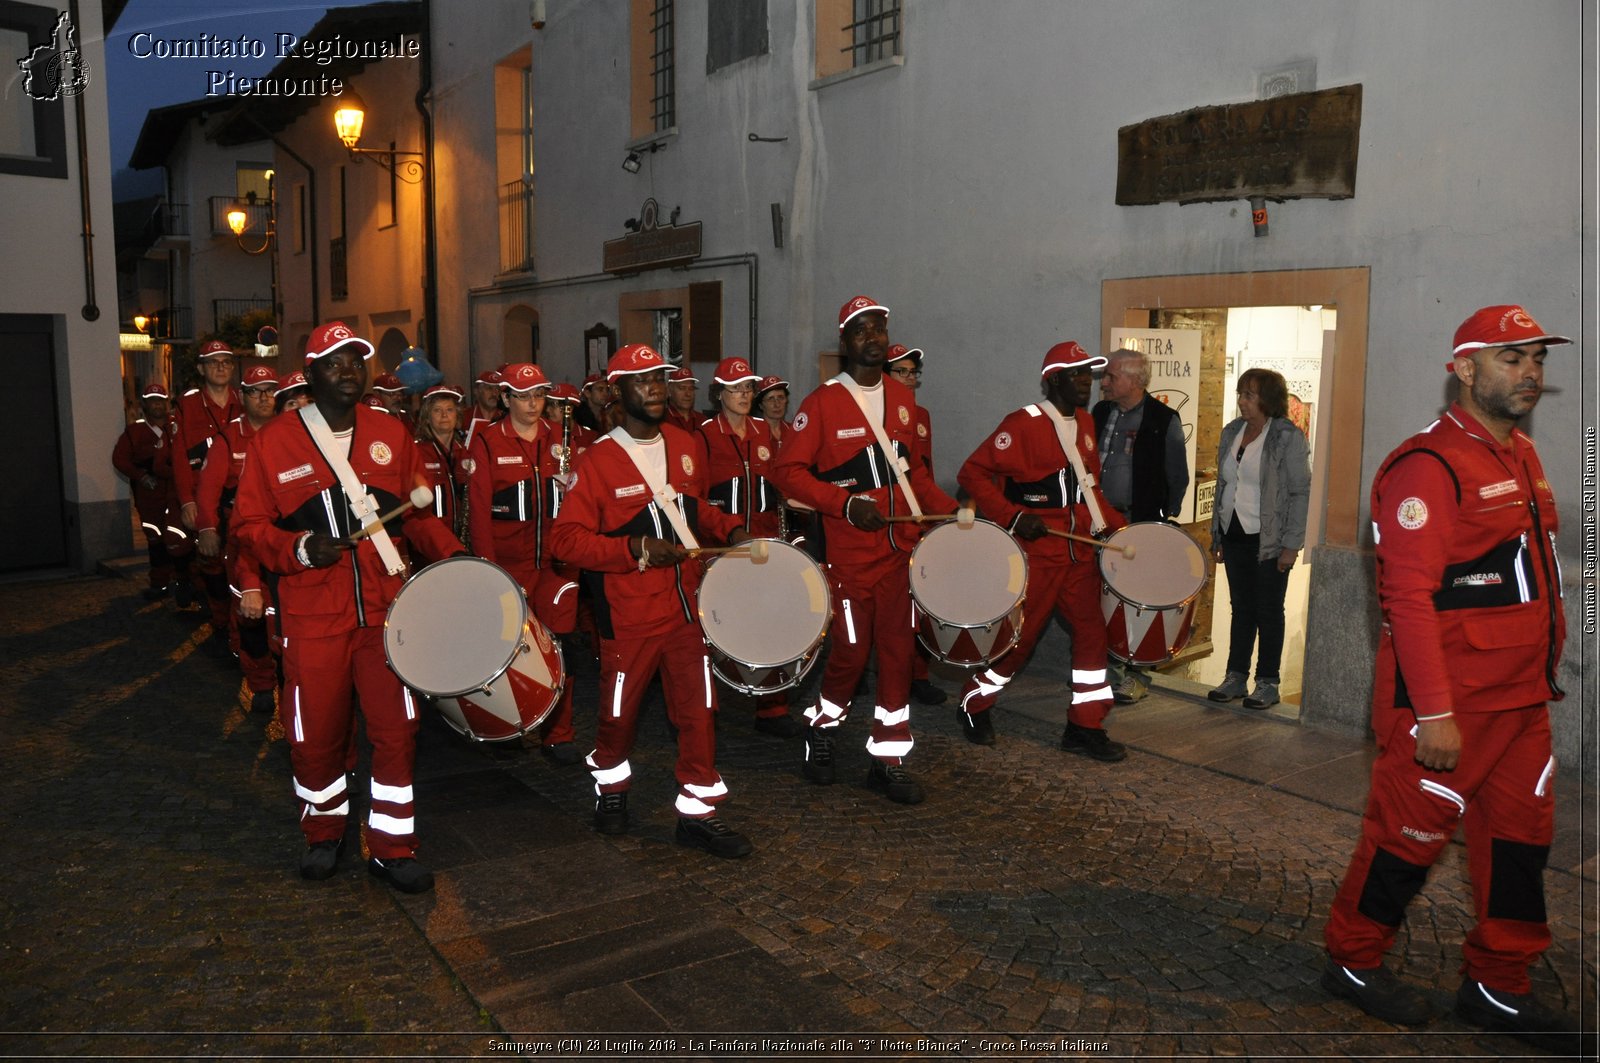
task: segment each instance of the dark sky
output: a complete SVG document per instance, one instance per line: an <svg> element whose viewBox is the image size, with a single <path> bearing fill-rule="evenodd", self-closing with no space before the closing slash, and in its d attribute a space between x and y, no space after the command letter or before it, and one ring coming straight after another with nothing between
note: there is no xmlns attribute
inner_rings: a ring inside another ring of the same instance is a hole
<svg viewBox="0 0 1600 1063"><path fill-rule="evenodd" d="M209 70L231 71L250 76L265 75L277 62L275 33L304 35L329 7L347 6L339 3L247 0L131 0L106 41L106 86L110 104L112 171L124 169L149 109L206 97ZM241 35L261 43L264 58L211 58L137 57L132 50L136 42L142 51L157 51L154 41L206 45L202 34L237 42ZM134 39L142 31L151 35L151 42Z"/></svg>

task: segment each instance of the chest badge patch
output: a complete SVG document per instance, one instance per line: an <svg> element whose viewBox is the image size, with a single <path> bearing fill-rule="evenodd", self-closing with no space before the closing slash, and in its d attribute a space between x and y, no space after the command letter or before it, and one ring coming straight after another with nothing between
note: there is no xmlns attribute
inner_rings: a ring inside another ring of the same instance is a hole
<svg viewBox="0 0 1600 1063"><path fill-rule="evenodd" d="M693 476L695 472L695 466L692 457L688 454L682 454L680 457L680 463L685 475L689 476Z"/></svg>
<svg viewBox="0 0 1600 1063"><path fill-rule="evenodd" d="M997 450L1003 450L1007 449L1012 445L1013 439L1009 432L1002 431L995 436L994 445Z"/></svg>
<svg viewBox="0 0 1600 1063"><path fill-rule="evenodd" d="M928 429L925 424L919 423L917 426L917 433L920 438L928 438Z"/></svg>
<svg viewBox="0 0 1600 1063"><path fill-rule="evenodd" d="M909 410L902 405L898 407L898 416L902 425L909 425L911 422L911 416Z"/></svg>
<svg viewBox="0 0 1600 1063"><path fill-rule="evenodd" d="M372 461L379 465L386 466L393 461L393 452L387 444L381 441L376 441L369 446L369 455Z"/></svg>
<svg viewBox="0 0 1600 1063"><path fill-rule="evenodd" d="M476 466L476 460L470 457L462 458L461 466L466 475L470 476L474 473Z"/></svg>
<svg viewBox="0 0 1600 1063"><path fill-rule="evenodd" d="M759 445L756 452L759 459L764 462L770 460L770 451L768 447L764 445Z"/></svg>
<svg viewBox="0 0 1600 1063"><path fill-rule="evenodd" d="M1418 530L1426 524L1428 517L1428 511L1425 503L1419 498L1413 496L1405 499L1399 504L1396 514L1397 520L1401 527L1407 530Z"/></svg>

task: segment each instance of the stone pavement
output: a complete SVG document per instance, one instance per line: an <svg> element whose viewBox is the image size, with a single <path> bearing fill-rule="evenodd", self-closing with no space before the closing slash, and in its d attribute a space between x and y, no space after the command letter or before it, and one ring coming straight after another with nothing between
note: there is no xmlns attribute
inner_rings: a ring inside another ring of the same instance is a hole
<svg viewBox="0 0 1600 1063"><path fill-rule="evenodd" d="M1107 766L1058 752L1060 689L1023 676L1000 707L996 748L967 745L951 708L917 710L914 766L930 797L907 809L865 789L867 710L847 723L839 784L814 788L799 775L799 746L754 733L747 707L727 698L719 725L719 762L732 791L725 817L757 845L749 860L724 862L673 844L671 744L660 708L649 709L636 752L632 834L605 839L590 829L591 784L581 768L557 768L517 744L469 745L430 718L419 745L419 836L439 884L434 894L403 898L369 877L353 854L330 883L301 882L286 746L245 710L236 673L194 651L206 631L199 615L141 601L137 579L100 578L0 585L0 807L7 843L0 871L0 1054L8 1056L454 1058L518 1054L555 1058L1030 1058L1231 1055L1252 1058L1528 1058L1520 1042L1469 1030L1447 1014L1423 1031L1396 1031L1318 990L1321 925L1357 832L1370 746L1164 694L1113 714L1111 733L1133 747L1127 762ZM1595 1023L1596 823L1594 795L1562 779L1559 835L1546 885L1555 944L1532 974L1544 998ZM1448 1005L1471 912L1463 849L1454 845L1412 908L1391 965ZM838 1034L805 1051L761 1047L760 1034ZM581 734L598 700L593 669L575 669Z"/></svg>

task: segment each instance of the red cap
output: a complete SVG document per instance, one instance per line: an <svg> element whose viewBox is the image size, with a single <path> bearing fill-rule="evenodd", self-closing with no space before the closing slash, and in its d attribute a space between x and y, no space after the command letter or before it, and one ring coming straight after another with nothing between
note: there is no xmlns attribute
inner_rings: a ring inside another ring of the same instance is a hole
<svg viewBox="0 0 1600 1063"><path fill-rule="evenodd" d="M581 401L580 393L574 385L563 381L553 386L548 397L553 400L575 404Z"/></svg>
<svg viewBox="0 0 1600 1063"><path fill-rule="evenodd" d="M274 394L278 397L291 390L308 387L308 382L303 372L296 370L280 380L279 386Z"/></svg>
<svg viewBox="0 0 1600 1063"><path fill-rule="evenodd" d="M371 384L372 390L394 393L404 392L405 388L398 378L391 372L384 372Z"/></svg>
<svg viewBox="0 0 1600 1063"><path fill-rule="evenodd" d="M502 388L521 394L543 387L549 387L549 381L537 365L530 363L515 363L503 367L500 373Z"/></svg>
<svg viewBox="0 0 1600 1063"><path fill-rule="evenodd" d="M656 350L644 344L628 344L619 349L610 359L607 366L607 381L614 381L621 376L647 373L659 369L667 368L667 364Z"/></svg>
<svg viewBox="0 0 1600 1063"><path fill-rule="evenodd" d="M492 386L498 386L500 382L498 371L497 369L489 369L479 374L475 379L474 383Z"/></svg>
<svg viewBox="0 0 1600 1063"><path fill-rule="evenodd" d="M738 357L730 357L721 359L713 376L713 381L724 386L731 386L748 381L756 381L760 379L759 374L754 373L745 359Z"/></svg>
<svg viewBox="0 0 1600 1063"><path fill-rule="evenodd" d="M141 399L158 398L166 399L170 396L167 390L162 384L155 382L146 385L141 395Z"/></svg>
<svg viewBox="0 0 1600 1063"><path fill-rule="evenodd" d="M1469 354L1474 350L1537 343L1549 345L1567 344L1572 342L1568 337L1547 333L1520 305L1496 305L1479 309L1461 324L1455 332L1453 354L1457 357ZM1453 358L1446 368L1454 368Z"/></svg>
<svg viewBox="0 0 1600 1063"><path fill-rule="evenodd" d="M203 361L214 356L224 355L232 358L235 352L228 344L220 340L213 340L206 343L201 349L196 360Z"/></svg>
<svg viewBox="0 0 1600 1063"><path fill-rule="evenodd" d="M1073 340L1053 345L1046 353L1041 371L1041 377L1046 377L1061 369L1098 368L1107 365L1107 359L1099 355L1092 355Z"/></svg>
<svg viewBox="0 0 1600 1063"><path fill-rule="evenodd" d="M459 402L464 398L463 393L450 385L440 384L428 388L423 395L425 400L441 395L453 398Z"/></svg>
<svg viewBox="0 0 1600 1063"><path fill-rule="evenodd" d="M241 388L248 389L264 387L269 387L276 391L278 380L276 374L267 366L259 364L253 364L246 368L241 383Z"/></svg>
<svg viewBox="0 0 1600 1063"><path fill-rule="evenodd" d="M370 408L389 414L389 410L382 400L377 395L369 394L362 399L363 404Z"/></svg>
<svg viewBox="0 0 1600 1063"><path fill-rule="evenodd" d="M362 350L364 360L373 357L374 349L368 341L355 335L353 331L341 321L333 321L317 327L308 339L305 357L306 365L347 346L355 346Z"/></svg>
<svg viewBox="0 0 1600 1063"><path fill-rule="evenodd" d="M581 386L585 390L596 384L605 382L605 376L599 373L590 373L585 378Z"/></svg>
<svg viewBox="0 0 1600 1063"><path fill-rule="evenodd" d="M915 356L919 362L925 355L921 348L909 348L900 344L892 344L888 350L886 357L886 365L906 358Z"/></svg>
<svg viewBox="0 0 1600 1063"><path fill-rule="evenodd" d="M788 388L790 383L778 376L773 375L761 378L757 386L757 399L768 391L778 388Z"/></svg>
<svg viewBox="0 0 1600 1063"><path fill-rule="evenodd" d="M669 383L674 383L691 382L698 383L698 378L693 375L690 369L687 365L677 367L669 376L668 379Z"/></svg>
<svg viewBox="0 0 1600 1063"><path fill-rule="evenodd" d="M886 315L891 311L870 297L862 295L858 295L846 302L839 311L839 330L842 332L851 319L863 313L872 312L880 312Z"/></svg>

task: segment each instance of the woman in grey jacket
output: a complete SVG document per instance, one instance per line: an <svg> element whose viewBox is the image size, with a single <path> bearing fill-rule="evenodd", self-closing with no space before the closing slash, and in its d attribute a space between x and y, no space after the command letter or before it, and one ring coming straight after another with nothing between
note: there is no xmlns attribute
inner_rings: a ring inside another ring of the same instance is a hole
<svg viewBox="0 0 1600 1063"><path fill-rule="evenodd" d="M1207 695L1212 701L1225 702L1242 697L1245 708L1264 709L1279 702L1280 660L1284 634L1284 602L1289 572L1304 544L1310 489L1307 437L1287 418L1288 394L1284 377L1268 369L1249 369L1237 380L1239 416L1221 431L1217 463L1219 479L1211 526L1213 557L1226 567L1232 615L1227 672L1222 684ZM1245 697L1252 654L1259 636L1255 689Z"/></svg>

